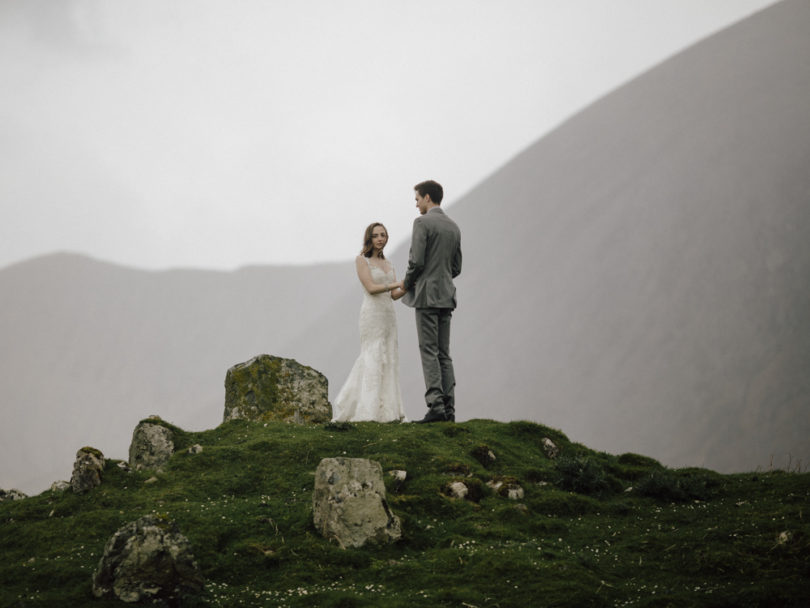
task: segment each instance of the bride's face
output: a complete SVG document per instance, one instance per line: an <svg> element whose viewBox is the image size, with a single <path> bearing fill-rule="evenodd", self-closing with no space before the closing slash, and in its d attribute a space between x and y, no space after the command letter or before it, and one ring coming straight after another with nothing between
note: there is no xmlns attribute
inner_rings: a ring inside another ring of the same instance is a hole
<svg viewBox="0 0 810 608"><path fill-rule="evenodd" d="M385 230L382 226L375 226L372 232L371 240L375 251L381 252L387 243L388 236Z"/></svg>

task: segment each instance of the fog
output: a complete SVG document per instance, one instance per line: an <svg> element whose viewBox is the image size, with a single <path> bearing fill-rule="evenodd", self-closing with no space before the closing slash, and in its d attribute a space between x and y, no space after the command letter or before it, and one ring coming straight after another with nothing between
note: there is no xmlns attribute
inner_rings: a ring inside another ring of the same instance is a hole
<svg viewBox="0 0 810 608"><path fill-rule="evenodd" d="M697 40L769 4L766 0L700 0L535 2L525 0L494 3L481 0L304 2L210 1L3 0L0 4L0 156L0 266L63 249L144 269L183 267L229 269L251 263L296 264L352 258L365 225L377 219L386 222L395 245L406 241L413 216L411 185L429 177L444 183L450 206L522 149L603 94Z"/></svg>

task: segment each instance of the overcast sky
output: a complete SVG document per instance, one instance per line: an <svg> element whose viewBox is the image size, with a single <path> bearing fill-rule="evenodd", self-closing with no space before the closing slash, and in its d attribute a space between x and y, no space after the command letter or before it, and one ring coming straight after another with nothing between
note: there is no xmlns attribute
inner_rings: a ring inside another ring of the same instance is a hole
<svg viewBox="0 0 810 608"><path fill-rule="evenodd" d="M771 4L773 0L296 0L0 0L0 267L44 253L69 250L140 268L188 267L229 269L248 264L285 264L350 259L357 253L365 226L373 220L387 224L394 245L407 240L415 210L411 186L429 177L444 183L447 206L548 131L601 96L683 48Z"/></svg>

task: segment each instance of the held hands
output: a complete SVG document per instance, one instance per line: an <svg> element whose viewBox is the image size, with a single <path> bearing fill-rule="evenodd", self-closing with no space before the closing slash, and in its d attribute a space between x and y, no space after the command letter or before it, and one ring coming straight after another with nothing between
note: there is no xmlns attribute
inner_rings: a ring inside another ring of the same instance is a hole
<svg viewBox="0 0 810 608"><path fill-rule="evenodd" d="M406 292L404 286L403 281L399 281L388 285L392 288L390 289L392 299L397 300L403 296Z"/></svg>

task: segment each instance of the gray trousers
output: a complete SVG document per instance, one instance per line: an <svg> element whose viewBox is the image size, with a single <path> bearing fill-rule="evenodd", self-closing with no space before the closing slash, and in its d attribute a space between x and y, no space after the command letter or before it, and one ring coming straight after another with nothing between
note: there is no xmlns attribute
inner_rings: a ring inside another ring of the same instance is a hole
<svg viewBox="0 0 810 608"><path fill-rule="evenodd" d="M455 406L454 397L455 380L452 360L449 351L452 309L446 308L416 308L416 324L423 371L426 388L425 397L427 406L432 409L443 410L449 414L454 413Z"/></svg>

